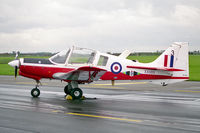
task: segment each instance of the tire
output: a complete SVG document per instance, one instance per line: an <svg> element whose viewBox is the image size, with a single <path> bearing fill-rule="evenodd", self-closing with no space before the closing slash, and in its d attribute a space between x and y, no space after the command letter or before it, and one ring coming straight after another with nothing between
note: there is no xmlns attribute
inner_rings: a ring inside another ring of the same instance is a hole
<svg viewBox="0 0 200 133"><path fill-rule="evenodd" d="M32 89L31 93L32 97L38 97L40 94L40 90L36 88Z"/></svg>
<svg viewBox="0 0 200 133"><path fill-rule="evenodd" d="M67 84L64 89L65 94L68 95L70 94L70 90Z"/></svg>
<svg viewBox="0 0 200 133"><path fill-rule="evenodd" d="M81 99L83 94L82 90L79 88L76 88L72 89L72 90L70 94L71 95L73 99Z"/></svg>

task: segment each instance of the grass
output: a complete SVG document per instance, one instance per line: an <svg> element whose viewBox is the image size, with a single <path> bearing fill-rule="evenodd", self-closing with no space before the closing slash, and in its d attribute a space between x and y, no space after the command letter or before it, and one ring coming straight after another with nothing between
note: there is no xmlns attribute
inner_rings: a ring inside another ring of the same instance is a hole
<svg viewBox="0 0 200 133"><path fill-rule="evenodd" d="M10 66L7 64L0 64L0 75L14 75L14 68Z"/></svg>
<svg viewBox="0 0 200 133"><path fill-rule="evenodd" d="M0 64L9 64L7 63L15 59L15 57L14 56L10 56L8 57L0 57ZM20 56L20 58L50 58L47 56L41 56L43 57L39 56Z"/></svg>
<svg viewBox="0 0 200 133"><path fill-rule="evenodd" d="M158 56L154 55L156 56L129 56L128 59L133 60L138 60L139 62L146 63L154 61L157 57L158 59Z"/></svg>
<svg viewBox="0 0 200 133"><path fill-rule="evenodd" d="M196 81L200 81L200 55L191 55L189 58L189 66L190 76L190 80Z"/></svg>
<svg viewBox="0 0 200 133"><path fill-rule="evenodd" d="M200 55L190 55L189 58L189 66L190 76L190 80L195 81L200 81ZM13 68L7 64L10 61L14 59L14 57L0 57L0 75L14 75L14 68ZM158 56L129 56L128 59L135 60L137 59L138 60L141 62L146 63L154 61ZM47 58L49 57L44 57L30 56L26 56L22 58Z"/></svg>

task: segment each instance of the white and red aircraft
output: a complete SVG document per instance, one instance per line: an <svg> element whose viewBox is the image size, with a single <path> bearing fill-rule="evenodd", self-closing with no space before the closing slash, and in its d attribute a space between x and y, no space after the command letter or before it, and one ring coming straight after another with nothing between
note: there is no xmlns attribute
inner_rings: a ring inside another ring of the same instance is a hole
<svg viewBox="0 0 200 133"><path fill-rule="evenodd" d="M99 80L111 80L113 84L115 80L147 80L153 83L160 84L164 86L168 84L183 81L189 79L188 51L188 43L184 42L175 42L164 52L154 61L150 63L141 63L137 61L136 62L125 58L131 53L127 50L122 53L118 56L116 56L100 52L95 50L83 48L73 47L68 50L65 50L56 54L48 59L42 59L24 58L16 59L8 63L11 66L15 68L15 76L17 76L17 70L19 67L19 75L30 78L34 79L37 83L36 87L32 89L31 94L34 97L38 97L40 94L40 90L38 89L41 78L55 79L62 80L68 82L68 85L64 88L64 92L68 95L71 95L73 99L80 99L83 94L82 90L78 86L78 84L89 83Z"/></svg>

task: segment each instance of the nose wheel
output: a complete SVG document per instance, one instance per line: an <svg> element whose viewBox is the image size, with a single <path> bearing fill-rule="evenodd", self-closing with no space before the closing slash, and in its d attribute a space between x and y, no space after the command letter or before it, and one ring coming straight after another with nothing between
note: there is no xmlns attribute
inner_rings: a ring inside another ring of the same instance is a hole
<svg viewBox="0 0 200 133"><path fill-rule="evenodd" d="M31 92L32 97L36 98L39 97L40 93L40 92L39 88L38 90L39 84L42 85L40 81L38 80L36 80L36 84L37 83L35 88L32 89Z"/></svg>
<svg viewBox="0 0 200 133"><path fill-rule="evenodd" d="M36 87L37 88L33 88L31 92L32 97L38 97L40 94L40 90Z"/></svg>

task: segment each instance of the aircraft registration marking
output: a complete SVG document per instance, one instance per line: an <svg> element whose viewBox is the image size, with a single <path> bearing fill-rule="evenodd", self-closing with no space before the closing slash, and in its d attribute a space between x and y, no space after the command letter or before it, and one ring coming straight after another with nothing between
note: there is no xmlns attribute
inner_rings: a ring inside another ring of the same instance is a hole
<svg viewBox="0 0 200 133"><path fill-rule="evenodd" d="M123 121L136 122L142 122L142 120L129 119L125 118L112 117L108 116L92 115L88 114L74 113L66 113L64 114L79 116L89 117L96 118L108 119L117 120Z"/></svg>
<svg viewBox="0 0 200 133"><path fill-rule="evenodd" d="M154 70L145 70L145 72L143 73L150 74L156 74L156 71Z"/></svg>

